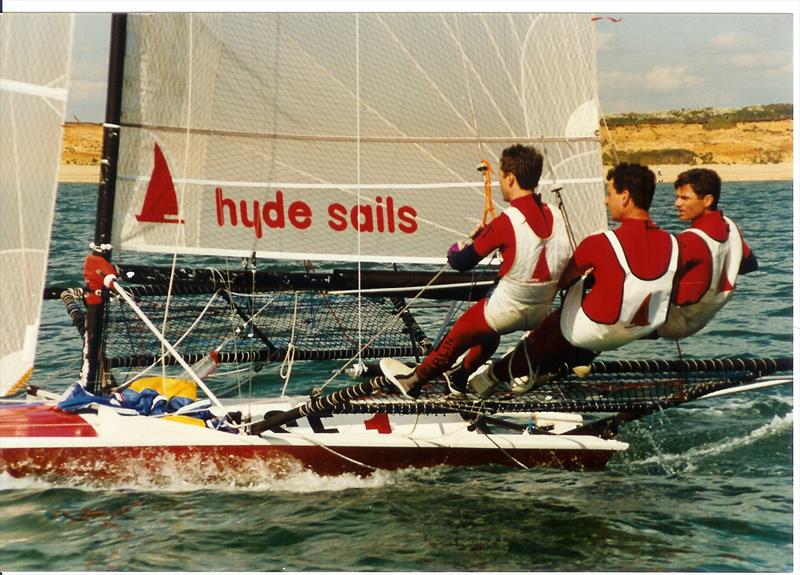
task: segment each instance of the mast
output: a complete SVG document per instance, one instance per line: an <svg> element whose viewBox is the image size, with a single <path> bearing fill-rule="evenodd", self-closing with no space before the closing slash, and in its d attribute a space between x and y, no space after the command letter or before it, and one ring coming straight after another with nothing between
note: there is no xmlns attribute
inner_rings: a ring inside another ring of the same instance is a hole
<svg viewBox="0 0 800 575"><path fill-rule="evenodd" d="M95 253L110 261L112 248L110 243L111 239L117 171L119 143L127 18L127 14L112 14L107 94L101 172L96 209L96 224L92 248ZM105 298L100 299L98 303L93 303L87 297L86 329L83 364L81 378L87 390L95 394L102 385L103 367L102 350L103 323L105 311Z"/></svg>

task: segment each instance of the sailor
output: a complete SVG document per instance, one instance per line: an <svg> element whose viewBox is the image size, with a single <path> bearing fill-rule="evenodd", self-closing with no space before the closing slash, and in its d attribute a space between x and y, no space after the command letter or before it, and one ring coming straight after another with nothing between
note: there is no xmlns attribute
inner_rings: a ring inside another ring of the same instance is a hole
<svg viewBox="0 0 800 575"><path fill-rule="evenodd" d="M440 375L445 374L451 394L459 395L466 391L466 378L491 357L496 350L502 334L537 328L551 310L558 280L570 255L570 246L563 218L557 210L551 210L536 191L543 168L543 155L533 147L518 144L503 150L499 163L502 199L511 205L503 213L486 226L479 224L471 235L473 242L466 244L459 242L450 247L448 258L449 265L459 271L470 270L494 251L499 250L502 260L499 270L499 281L489 296L478 301L460 317L434 350L410 373L396 360L382 360L381 367L388 379L393 382L404 395L417 398L423 384ZM464 359L453 369L454 364L463 353Z"/></svg>
<svg viewBox="0 0 800 575"><path fill-rule="evenodd" d="M690 227L678 235L679 263L666 323L658 329L658 335L675 340L689 336L701 330L729 300L732 296L738 275L749 273L758 269L757 259L743 239L737 225L717 208L721 190L721 180L715 171L703 168L696 168L680 173L674 183L676 199L674 205L681 220L690 222Z"/></svg>
<svg viewBox="0 0 800 575"><path fill-rule="evenodd" d="M537 378L566 363L572 367L587 365L600 352L617 348L630 342L651 335L665 321L674 277L678 262L677 240L652 222L648 212L655 190L655 174L646 166L622 163L608 172L605 202L612 220L621 223L616 229L588 236L578 245L558 284L563 288L570 286L561 307L548 316L537 330L525 336L515 348L496 363L477 373L468 383L480 396L487 397L501 381L510 382L512 393L523 393L536 383Z"/></svg>

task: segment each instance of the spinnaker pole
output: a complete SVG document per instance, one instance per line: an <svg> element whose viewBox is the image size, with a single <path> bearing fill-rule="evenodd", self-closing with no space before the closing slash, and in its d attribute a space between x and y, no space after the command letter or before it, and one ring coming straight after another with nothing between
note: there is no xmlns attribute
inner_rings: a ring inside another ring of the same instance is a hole
<svg viewBox="0 0 800 575"><path fill-rule="evenodd" d="M127 14L112 14L107 94L100 181L98 189L95 232L92 250L110 262L112 249L111 240L119 146L122 96L127 18ZM102 385L104 368L102 343L105 306L105 297L94 293L86 293L86 332L81 380L88 391L95 393L99 391Z"/></svg>

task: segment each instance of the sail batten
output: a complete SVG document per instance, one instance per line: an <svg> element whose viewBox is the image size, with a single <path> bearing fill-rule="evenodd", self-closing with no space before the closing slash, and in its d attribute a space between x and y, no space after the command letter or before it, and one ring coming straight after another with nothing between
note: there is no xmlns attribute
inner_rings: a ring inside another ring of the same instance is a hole
<svg viewBox="0 0 800 575"><path fill-rule="evenodd" d="M379 190L410 189L427 190L457 188L479 188L482 194L484 185L484 181L462 182L417 182L364 184L354 183L319 183L297 182L256 182L221 180L206 180L182 178L174 178L173 184L185 184L215 186L265 188L336 190ZM554 179L544 178L540 179L540 185L549 185L587 183L595 183L604 181L600 176L591 178L570 178ZM150 182L150 176L118 175L119 180L142 182ZM499 188L499 183L492 181L492 188Z"/></svg>
<svg viewBox="0 0 800 575"><path fill-rule="evenodd" d="M114 248L187 254L280 254L280 259L298 259L312 253L322 259L346 261L442 262L447 246L464 238L483 210L483 186L476 168L484 159L495 164L505 147L517 143L536 145L548 157L540 189L546 202L555 200L548 190L559 186L578 239L607 226L603 208L593 23L585 14L498 15L488 14L327 14L179 14L131 15L128 21L120 144L120 157L113 239ZM161 214L153 206L172 205L173 197L156 198L147 175L154 172L154 149L161 149L172 182L159 188L175 189L177 210ZM496 205L502 205L498 187L492 187ZM137 219L147 201L147 218Z"/></svg>
<svg viewBox="0 0 800 575"><path fill-rule="evenodd" d="M122 123L122 127L198 135L279 140L291 140L315 142L366 143L419 144L446 144L450 143L465 144L473 144L483 142L497 144L506 144L521 143L526 144L549 143L600 142L599 136L515 136L511 135L501 136L474 136L452 137L422 136L386 136L376 137L352 135L332 135L318 134L312 135L296 133L261 133L249 131L236 131L216 129L207 129L188 126L151 125L145 124Z"/></svg>

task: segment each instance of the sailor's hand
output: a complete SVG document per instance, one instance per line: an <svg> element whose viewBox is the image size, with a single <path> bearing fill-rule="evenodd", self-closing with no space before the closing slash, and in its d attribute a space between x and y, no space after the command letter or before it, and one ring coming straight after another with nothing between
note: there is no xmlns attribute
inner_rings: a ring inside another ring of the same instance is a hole
<svg viewBox="0 0 800 575"><path fill-rule="evenodd" d="M484 227L485 227L483 222L478 222L469 233L469 238L474 239L483 231Z"/></svg>

